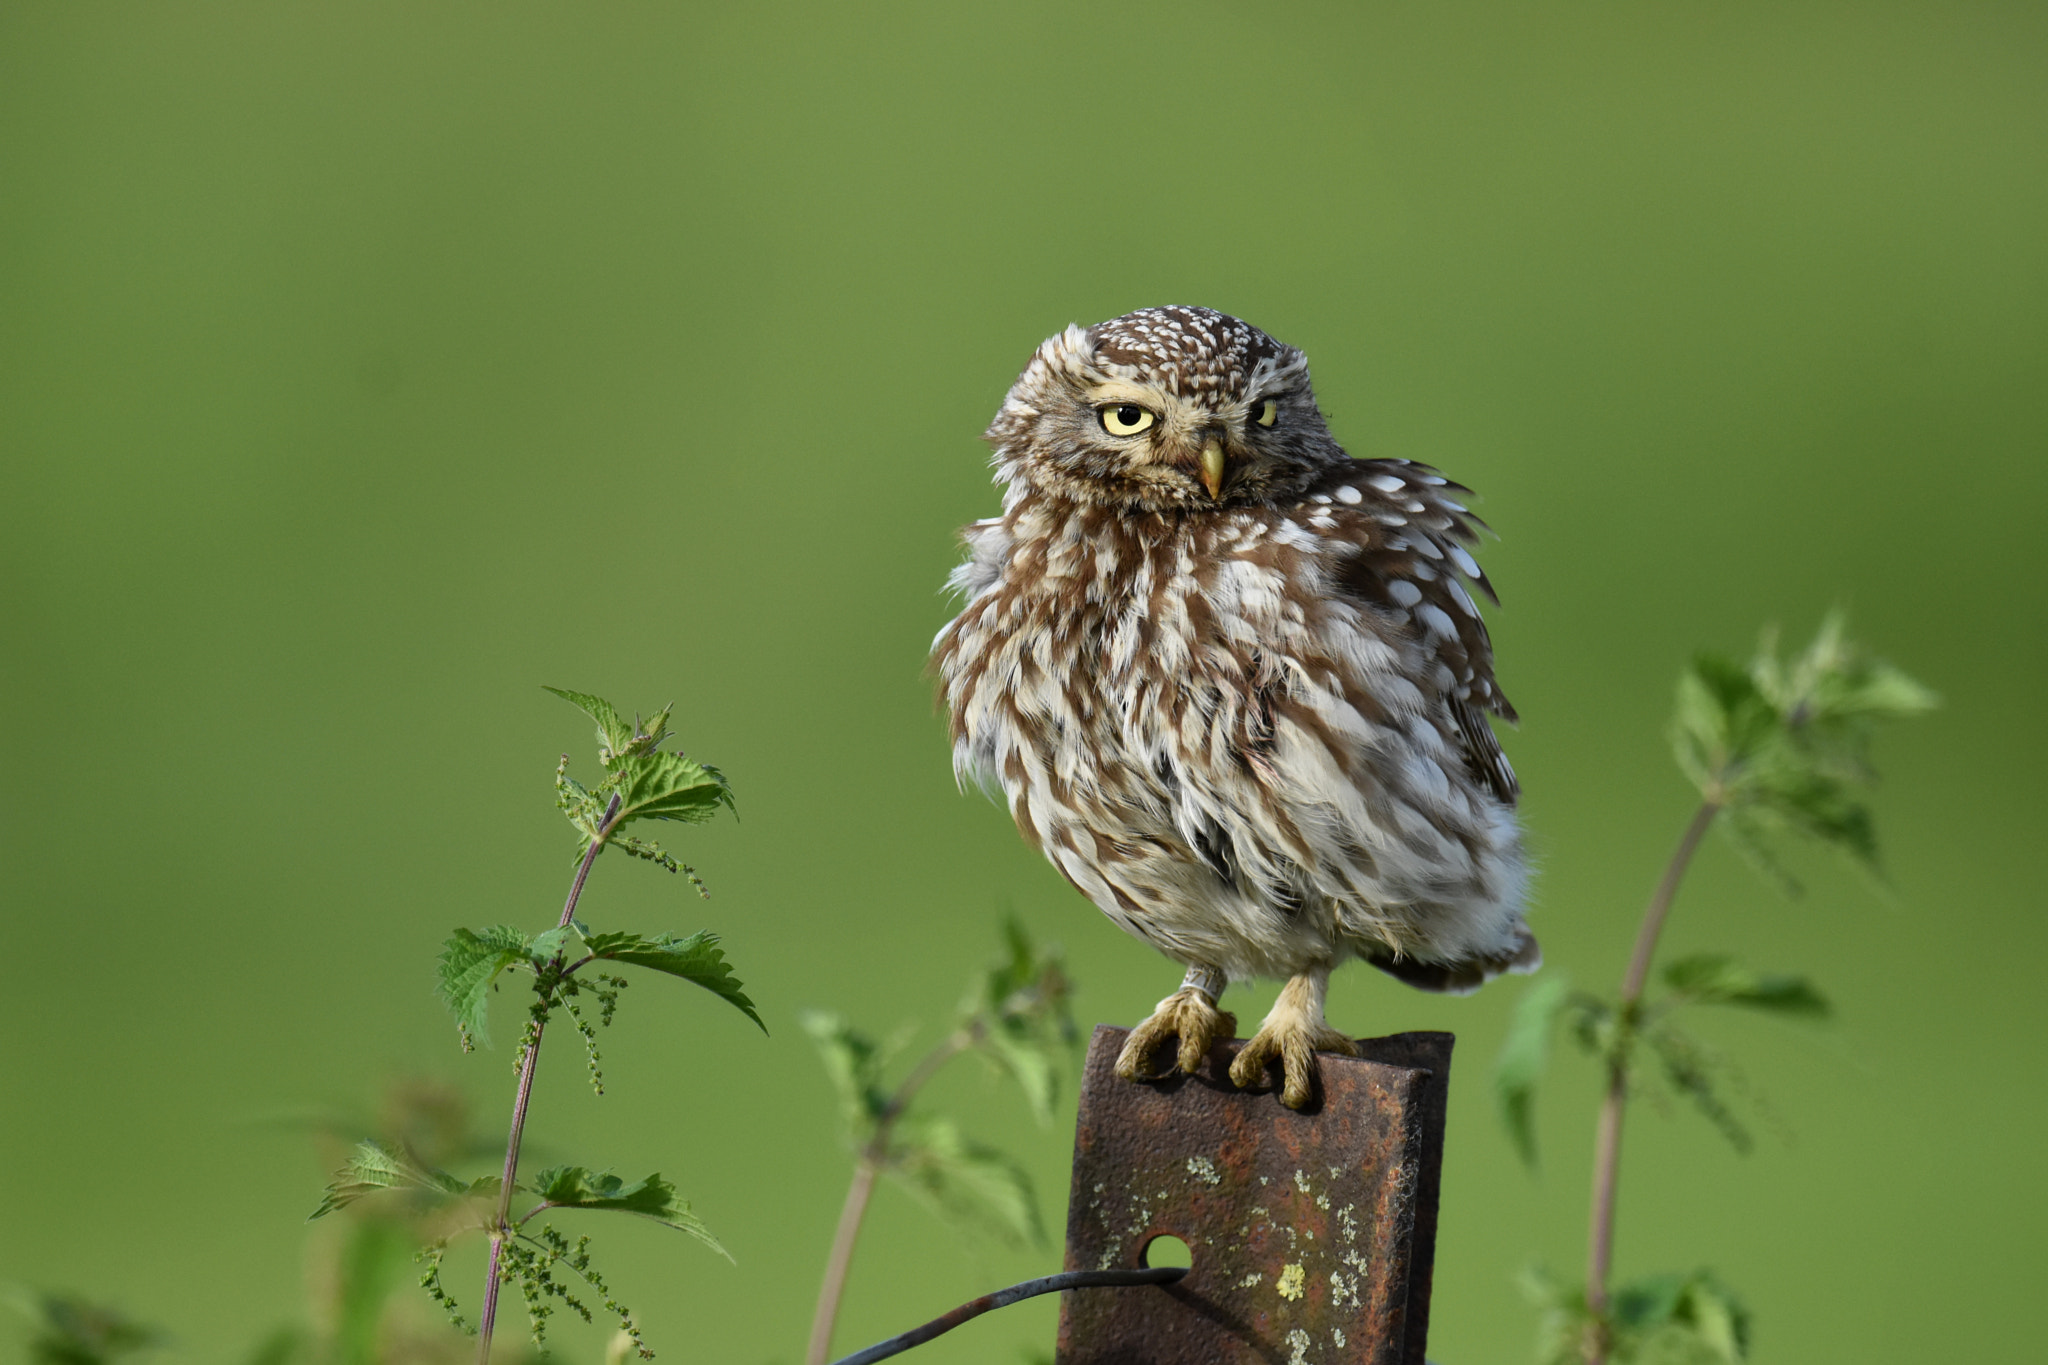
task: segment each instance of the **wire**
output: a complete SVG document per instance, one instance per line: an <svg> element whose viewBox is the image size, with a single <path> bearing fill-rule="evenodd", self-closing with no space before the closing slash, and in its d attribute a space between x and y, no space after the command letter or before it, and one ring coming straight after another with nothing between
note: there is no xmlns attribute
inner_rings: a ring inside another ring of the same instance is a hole
<svg viewBox="0 0 2048 1365"><path fill-rule="evenodd" d="M1074 1271L1029 1280L976 1298L921 1326L840 1359L833 1365L871 1365L927 1342L980 1315L1043 1294L1071 1289L1165 1285L1179 1280L1188 1273L1187 1267L1158 1267L1145 1269Z"/></svg>

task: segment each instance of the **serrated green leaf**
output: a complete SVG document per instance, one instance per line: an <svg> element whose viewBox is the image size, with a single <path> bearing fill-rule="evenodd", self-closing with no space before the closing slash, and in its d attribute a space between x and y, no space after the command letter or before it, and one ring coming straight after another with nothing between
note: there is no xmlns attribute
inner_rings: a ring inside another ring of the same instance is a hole
<svg viewBox="0 0 2048 1365"><path fill-rule="evenodd" d="M849 1132L856 1144L866 1142L888 1109L889 1097L881 1083L881 1072L887 1051L836 1013L806 1010L799 1017L801 1026L811 1038L839 1097Z"/></svg>
<svg viewBox="0 0 2048 1365"><path fill-rule="evenodd" d="M1806 978L1788 975L1759 974L1725 955L1700 953L1669 964L1662 972L1667 985L1692 1002L1734 1005L1783 1014L1824 1017L1830 1013L1830 1004Z"/></svg>
<svg viewBox="0 0 2048 1365"><path fill-rule="evenodd" d="M336 1174L325 1191L323 1201L307 1221L315 1220L379 1191L391 1189L416 1191L443 1200L493 1193L499 1188L499 1178L491 1175L467 1183L445 1171L426 1165L407 1153L373 1140L359 1143L347 1164Z"/></svg>
<svg viewBox="0 0 2048 1365"><path fill-rule="evenodd" d="M641 818L703 823L714 817L721 806L733 808L731 790L720 773L678 752L626 754L613 765L613 777L604 785L619 794L622 804L613 824L616 829Z"/></svg>
<svg viewBox="0 0 2048 1365"><path fill-rule="evenodd" d="M981 1050L1018 1084L1037 1122L1042 1126L1052 1123L1059 1090L1059 1068L1052 1053L1040 1041L996 1028L982 1039Z"/></svg>
<svg viewBox="0 0 2048 1365"><path fill-rule="evenodd" d="M1562 1015L1567 1034L1585 1054L1606 1059L1612 1058L1621 1040L1618 1015L1611 1003L1587 992L1570 992L1563 1006Z"/></svg>
<svg viewBox="0 0 2048 1365"><path fill-rule="evenodd" d="M563 1165L543 1170L523 1185L542 1200L541 1208L574 1208L617 1211L640 1216L688 1234L731 1261L731 1255L677 1194L673 1185L656 1173L631 1183L609 1173L593 1173L584 1167Z"/></svg>
<svg viewBox="0 0 2048 1365"><path fill-rule="evenodd" d="M1001 1151L966 1139L950 1121L936 1118L898 1124L884 1170L916 1197L946 1220L992 1233L1015 1246L1042 1246L1046 1242L1030 1179L1021 1166Z"/></svg>
<svg viewBox="0 0 2048 1365"><path fill-rule="evenodd" d="M1008 916L1001 927L1004 953L993 966L973 978L960 1008L960 1024L984 1056L1015 1079L1040 1123L1050 1123L1057 1098L1059 1078L1078 1036L1070 1011L1072 987L1064 972L1062 954L1056 945L1036 945L1018 920Z"/></svg>
<svg viewBox="0 0 2048 1365"><path fill-rule="evenodd" d="M561 926L531 937L526 946L527 958L538 967L555 957L573 940L579 940L581 936L569 926Z"/></svg>
<svg viewBox="0 0 2048 1365"><path fill-rule="evenodd" d="M598 737L605 753L614 753L627 749L634 737L634 727L628 726L609 702L593 695L543 685L545 690L569 702L585 712L598 725Z"/></svg>
<svg viewBox="0 0 2048 1365"><path fill-rule="evenodd" d="M1537 1086L1546 1068L1551 1036L1568 999L1569 983L1563 975L1554 973L1530 985L1518 1000L1494 1068L1494 1089L1498 1113L1520 1158L1532 1169L1539 1163L1534 1125L1534 1104Z"/></svg>
<svg viewBox="0 0 2048 1365"><path fill-rule="evenodd" d="M652 939L633 933L606 933L584 936L585 950L598 959L636 965L695 983L736 1007L766 1033L765 1024L728 965L714 933L701 931L683 938L668 934Z"/></svg>
<svg viewBox="0 0 2048 1365"><path fill-rule="evenodd" d="M445 942L438 961L437 994L454 1015L462 1032L488 1046L488 999L497 976L509 967L530 965L528 938L516 929L501 925L478 930L458 929Z"/></svg>
<svg viewBox="0 0 2048 1365"><path fill-rule="evenodd" d="M1809 648L1789 661L1781 660L1768 632L1746 670L1704 655L1680 681L1672 734L1677 761L1706 797L1726 808L1723 829L1748 859L1791 891L1798 889L1770 849L1775 835L1796 834L1841 851L1874 873L1878 864L1873 818L1856 793L1873 780L1867 757L1873 721L1921 714L1939 703L1935 695L1890 665L1866 657L1847 640L1839 613L1828 616Z"/></svg>
<svg viewBox="0 0 2048 1365"><path fill-rule="evenodd" d="M1703 1269L1687 1275L1669 1274L1647 1277L1616 1288L1611 1297L1617 1358L1644 1359L1654 1352L1657 1359L1736 1365L1747 1357L1750 1315L1729 1289Z"/></svg>

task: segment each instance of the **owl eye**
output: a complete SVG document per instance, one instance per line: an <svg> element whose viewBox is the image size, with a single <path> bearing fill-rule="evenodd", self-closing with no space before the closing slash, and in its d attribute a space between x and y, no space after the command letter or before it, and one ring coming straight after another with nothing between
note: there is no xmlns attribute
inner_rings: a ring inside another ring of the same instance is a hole
<svg viewBox="0 0 2048 1365"><path fill-rule="evenodd" d="M1115 436L1129 436L1141 433L1151 427L1156 419L1153 413L1136 404L1123 403L1103 406L1098 411L1099 420L1106 431Z"/></svg>
<svg viewBox="0 0 2048 1365"><path fill-rule="evenodd" d="M1277 421L1279 413L1279 406L1276 398L1268 397L1259 400L1252 405L1249 416L1260 427L1272 427Z"/></svg>

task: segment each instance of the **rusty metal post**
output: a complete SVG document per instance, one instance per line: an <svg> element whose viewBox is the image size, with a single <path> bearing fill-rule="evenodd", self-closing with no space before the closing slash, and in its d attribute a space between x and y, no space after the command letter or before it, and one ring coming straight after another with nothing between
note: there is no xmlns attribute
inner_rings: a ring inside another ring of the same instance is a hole
<svg viewBox="0 0 2048 1365"><path fill-rule="evenodd" d="M1239 1092L1226 1077L1240 1042L1217 1044L1197 1074L1144 1085L1121 1081L1111 1069L1128 1031L1099 1025L1090 1044L1080 1104L1065 1260L1067 1270L1143 1266L1148 1243L1171 1234L1190 1247L1193 1267L1182 1281L1162 1288L1062 1295L1057 1365L1424 1365L1452 1034L1417 1032L1361 1041L1362 1058L1321 1055L1322 1103L1313 1112L1290 1112L1269 1092Z"/></svg>

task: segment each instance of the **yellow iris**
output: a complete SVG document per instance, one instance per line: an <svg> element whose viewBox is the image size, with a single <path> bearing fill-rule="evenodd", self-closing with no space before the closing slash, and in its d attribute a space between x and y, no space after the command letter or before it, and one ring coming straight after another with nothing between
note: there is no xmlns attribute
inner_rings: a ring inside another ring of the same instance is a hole
<svg viewBox="0 0 2048 1365"><path fill-rule="evenodd" d="M1252 420L1261 427L1271 427L1276 423L1279 412L1277 398L1262 398L1253 404L1251 410Z"/></svg>
<svg viewBox="0 0 2048 1365"><path fill-rule="evenodd" d="M1124 403L1105 406L1099 409L1099 417L1104 430L1115 436L1129 436L1141 433L1153 426L1156 420L1155 414L1136 404Z"/></svg>

